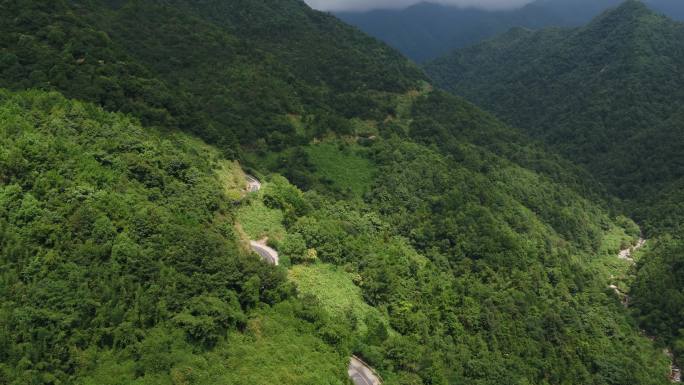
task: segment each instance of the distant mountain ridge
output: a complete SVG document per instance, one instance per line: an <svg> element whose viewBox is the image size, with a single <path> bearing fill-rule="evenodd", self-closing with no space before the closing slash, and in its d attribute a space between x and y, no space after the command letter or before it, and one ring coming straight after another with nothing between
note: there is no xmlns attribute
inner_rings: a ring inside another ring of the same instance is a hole
<svg viewBox="0 0 684 385"><path fill-rule="evenodd" d="M585 23L606 9L620 4L621 0L537 0L521 8L508 11L490 11L441 5L427 2L418 4L402 10L375 10L364 12L340 12L334 13L344 21L356 26L365 32L389 44L417 62L423 62L445 54L450 50L464 47L494 36L513 27L525 27L535 29L553 26L578 26ZM646 0L649 5L673 18L684 20L684 2L677 0Z"/></svg>

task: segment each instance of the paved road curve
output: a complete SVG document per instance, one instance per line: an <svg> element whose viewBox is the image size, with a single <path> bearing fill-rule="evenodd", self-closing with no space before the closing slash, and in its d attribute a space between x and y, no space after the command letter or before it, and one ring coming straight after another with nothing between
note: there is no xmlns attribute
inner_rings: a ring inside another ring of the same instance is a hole
<svg viewBox="0 0 684 385"><path fill-rule="evenodd" d="M279 256L277 252L273 249L267 246L265 241L260 242L254 241L250 241L250 245L252 250L263 258L264 260L273 265L279 265ZM245 176L247 181L247 188L249 193L254 193L259 191L262 186L260 182L254 177L250 175L246 174Z"/></svg>
<svg viewBox="0 0 684 385"><path fill-rule="evenodd" d="M348 375L355 385L381 385L382 382L378 375L366 364L358 358L352 355L348 369Z"/></svg>
<svg viewBox="0 0 684 385"><path fill-rule="evenodd" d="M352 355L348 369L348 375L355 385L381 385L382 382L378 375L370 367L357 357ZM267 262L277 266L279 263L279 256L277 251L267 246L265 241L258 242L256 241L250 241L250 245L252 250L263 258ZM254 177L250 175L246 175L249 193L254 193L259 191L262 187L260 182Z"/></svg>
<svg viewBox="0 0 684 385"><path fill-rule="evenodd" d="M246 179L248 184L248 192L253 193L259 191L261 188L261 183L254 177L250 175L246 175Z"/></svg>
<svg viewBox="0 0 684 385"><path fill-rule="evenodd" d="M263 243L258 242L254 241L250 241L250 245L252 250L261 256L264 260L273 265L279 265L279 257L278 252Z"/></svg>

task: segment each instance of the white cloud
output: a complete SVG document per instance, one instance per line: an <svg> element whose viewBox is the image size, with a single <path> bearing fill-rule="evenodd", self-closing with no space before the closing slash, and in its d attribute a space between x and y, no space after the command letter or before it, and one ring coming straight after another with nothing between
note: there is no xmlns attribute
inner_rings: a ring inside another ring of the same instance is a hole
<svg viewBox="0 0 684 385"><path fill-rule="evenodd" d="M313 8L325 11L361 11L373 9L391 9L404 8L421 2L424 0L304 0ZM533 1L531 0L432 0L429 2L462 7L471 7L491 10L496 9L508 9L517 8Z"/></svg>

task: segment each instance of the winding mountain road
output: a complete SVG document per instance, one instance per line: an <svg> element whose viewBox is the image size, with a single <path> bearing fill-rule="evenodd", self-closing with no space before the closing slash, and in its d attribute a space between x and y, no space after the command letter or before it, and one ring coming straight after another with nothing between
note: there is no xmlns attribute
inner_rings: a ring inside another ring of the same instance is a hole
<svg viewBox="0 0 684 385"><path fill-rule="evenodd" d="M381 385L382 381L378 374L369 366L356 356L351 356L348 372L349 377L355 385ZM273 265L279 265L279 255L277 251L267 246L267 239L259 241L250 240L250 248L264 260ZM254 177L250 175L246 175L247 185L247 191L250 193L258 192L262 186L260 182Z"/></svg>
<svg viewBox="0 0 684 385"><path fill-rule="evenodd" d="M259 241L250 240L250 245L251 249L256 253L264 260L269 263L277 266L279 263L279 256L278 252L271 247L267 246L266 239ZM258 179L248 174L244 174L247 182L247 191L250 193L254 193L259 191L262 186Z"/></svg>

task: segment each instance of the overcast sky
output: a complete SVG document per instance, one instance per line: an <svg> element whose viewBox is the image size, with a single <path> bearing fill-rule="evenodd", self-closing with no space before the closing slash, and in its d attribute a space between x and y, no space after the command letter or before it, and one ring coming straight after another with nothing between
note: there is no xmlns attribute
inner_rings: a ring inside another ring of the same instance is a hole
<svg viewBox="0 0 684 385"><path fill-rule="evenodd" d="M325 11L351 11L375 9L402 8L424 1L425 0L304 0L313 8ZM431 0L429 2L466 7L474 7L486 9L509 9L519 7L528 3L532 2L532 0Z"/></svg>

